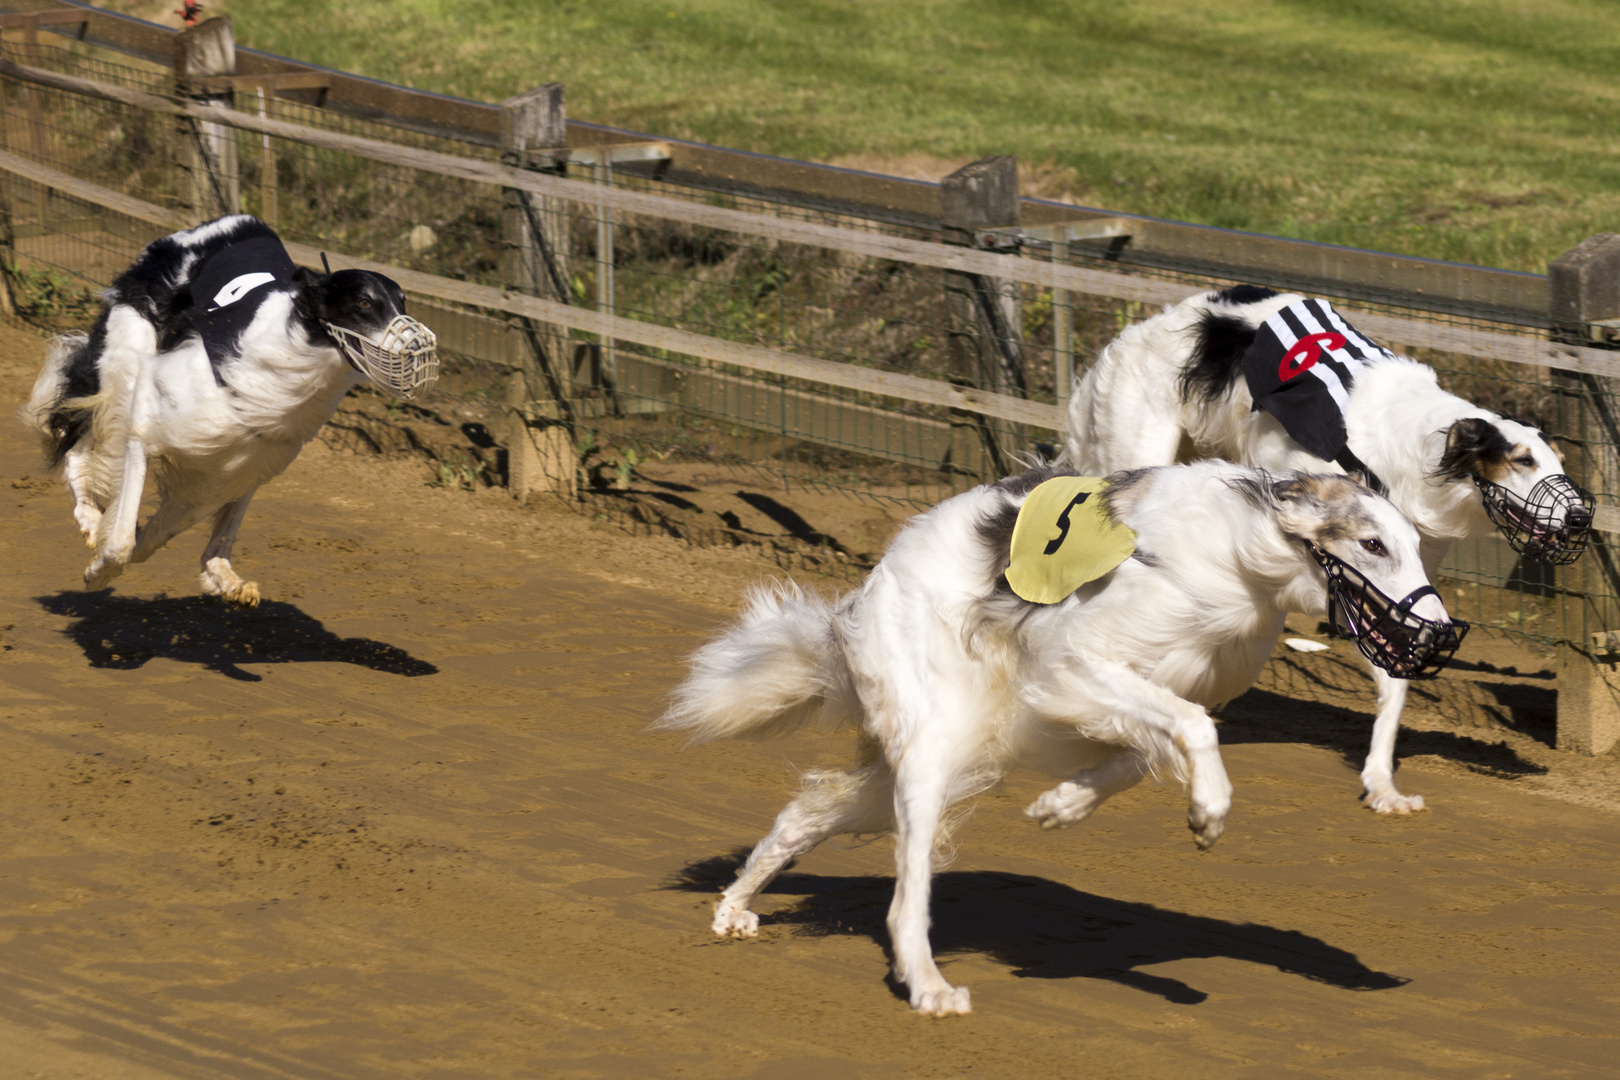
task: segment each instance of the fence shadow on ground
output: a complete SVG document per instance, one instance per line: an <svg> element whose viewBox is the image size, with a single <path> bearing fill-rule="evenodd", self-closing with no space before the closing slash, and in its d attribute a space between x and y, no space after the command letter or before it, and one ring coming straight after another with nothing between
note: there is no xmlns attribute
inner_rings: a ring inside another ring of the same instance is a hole
<svg viewBox="0 0 1620 1080"><path fill-rule="evenodd" d="M1411 683L1407 706L1408 724L1400 731L1397 756L1432 755L1446 758L1477 772L1504 778L1546 773L1546 767L1526 759L1502 737L1509 732L1552 746L1556 743L1556 689L1551 672L1524 672L1487 665L1455 663L1438 681ZM1222 743L1283 742L1302 743L1334 750L1359 772L1368 750L1376 706L1373 684L1356 662L1337 656L1275 656L1256 686L1231 702L1219 716ZM1518 681L1478 678L1478 674L1508 676ZM1446 727L1436 731L1435 720Z"/></svg>
<svg viewBox="0 0 1620 1080"><path fill-rule="evenodd" d="M200 596L145 599L103 592L64 592L35 599L46 612L75 620L63 631L80 646L93 668L136 669L155 657L197 665L240 681L260 681L263 677L244 670L241 665L310 662L341 662L408 677L436 674L439 669L397 647L366 638L341 638L291 603L267 601L255 609L235 609L216 598Z"/></svg>
<svg viewBox="0 0 1620 1080"><path fill-rule="evenodd" d="M1177 960L1222 957L1273 967L1278 971L1350 991L1386 990L1404 985L1411 980L1368 968L1354 954L1306 934L1257 923L1242 923L1185 914L1147 904L1110 899L1033 875L985 871L960 871L941 873L934 878L931 939L938 955L977 953L992 956L1019 977L1055 979L1086 978L1107 980L1161 997L1174 1004L1201 1004L1209 994L1176 979L1136 969ZM885 920L894 885L893 877L812 875L784 872L765 892L803 897L789 908L760 916L761 927L787 926L806 936L859 935L890 949ZM689 863L665 887L694 892L716 891L731 880L747 855L746 849Z"/></svg>

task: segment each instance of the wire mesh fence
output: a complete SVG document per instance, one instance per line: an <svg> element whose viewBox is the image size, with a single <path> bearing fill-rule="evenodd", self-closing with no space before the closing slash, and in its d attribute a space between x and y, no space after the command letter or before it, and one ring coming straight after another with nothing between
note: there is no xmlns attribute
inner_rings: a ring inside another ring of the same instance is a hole
<svg viewBox="0 0 1620 1080"><path fill-rule="evenodd" d="M290 241L449 280L533 295L573 308L870 371L895 373L1056 407L1073 379L1122 328L1158 310L1148 301L968 273L547 195L112 101L7 77L0 80L5 151L195 222L235 209L262 217ZM1050 453L1058 438L1054 410L1046 426L656 347L485 307L419 294L412 304L440 336L444 372L432 407L472 406L495 427L537 432L558 492L621 480L642 461L728 469L920 508ZM1 172L12 289L25 316L65 328L93 318L96 293L166 228L62 189ZM1495 537L1456 544L1441 573L1452 610L1484 627L1546 648L1617 626L1612 549L1600 537L1580 564L1555 571L1524 562ZM1569 446L1571 472L1607 506L1617 505L1615 395L1604 379L1388 342L1438 370L1443 386L1489 409L1536 420ZM940 223L663 177L656 159L614 165L612 149L575 148L574 163L551 170L606 186L772 218L937 244L954 238ZM490 164L502 160L498 148L326 110L320 90L258 87L229 95L237 112ZM1277 276L1245 281L1325 295L1351 310L1531 339L1592 337L1589 326L1562 327L1514 313ZM154 94L176 94L175 72L70 41L4 41L0 55L13 63ZM1120 260L1116 240L1025 242L1022 256L1195 290L1238 283L1170 258Z"/></svg>

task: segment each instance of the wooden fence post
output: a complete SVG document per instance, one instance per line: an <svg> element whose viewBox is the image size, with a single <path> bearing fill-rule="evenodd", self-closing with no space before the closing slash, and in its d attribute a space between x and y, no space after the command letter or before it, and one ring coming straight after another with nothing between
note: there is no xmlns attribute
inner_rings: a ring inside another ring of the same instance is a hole
<svg viewBox="0 0 1620 1080"><path fill-rule="evenodd" d="M1610 750L1620 738L1620 651L1607 644L1606 633L1620 628L1620 547L1610 545L1608 534L1594 533L1594 540L1578 563L1558 570L1565 591L1563 640L1558 647L1557 747L1596 756ZM1575 433L1565 464L1575 480L1611 502L1620 491L1620 387L1616 380L1557 370L1561 431ZM1596 234L1549 264L1549 314L1554 340L1590 345L1589 328L1596 321L1620 318L1620 234Z"/></svg>
<svg viewBox="0 0 1620 1080"><path fill-rule="evenodd" d="M510 321L509 335L516 363L508 396L513 409L508 441L508 485L519 501L536 491L575 492L576 456L570 430L573 419L572 343L568 331L518 316ZM564 201L510 188L503 191L503 283L508 290L571 304L568 267L569 225ZM503 163L517 168L558 171L556 150L566 145L565 91L562 83L548 83L501 103L501 143Z"/></svg>
<svg viewBox="0 0 1620 1080"><path fill-rule="evenodd" d="M229 126L181 118L182 136L187 147L190 176L189 204L196 222L240 212L240 190L236 132ZM227 16L212 18L196 26L183 29L175 36L173 61L177 92L194 100L235 105L232 91L203 92L195 83L204 78L235 75L236 69L232 20Z"/></svg>
<svg viewBox="0 0 1620 1080"><path fill-rule="evenodd" d="M976 274L946 271L947 335L952 381L1004 394L1025 395L1021 308L1018 283ZM981 230L1016 226L1019 221L1017 158L999 154L975 161L944 178L941 183L941 223L946 243L978 248ZM982 476L1003 476L1013 467L1009 453L1021 439L1016 426L964 415L957 424L961 437L953 439L953 467Z"/></svg>

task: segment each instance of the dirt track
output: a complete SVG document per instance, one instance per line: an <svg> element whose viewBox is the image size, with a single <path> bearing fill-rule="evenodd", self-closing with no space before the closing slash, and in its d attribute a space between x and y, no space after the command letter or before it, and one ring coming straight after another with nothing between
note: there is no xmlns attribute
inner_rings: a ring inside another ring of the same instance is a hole
<svg viewBox="0 0 1620 1080"><path fill-rule="evenodd" d="M1209 854L1193 850L1179 791L1146 786L1117 799L1079 830L1043 835L1017 815L1041 780L1019 775L982 801L937 889L935 941L949 976L973 988L975 1015L938 1023L913 1016L884 979L890 845L828 845L773 886L760 941L721 944L706 933L712 894L783 802L798 767L846 760L846 736L688 750L644 732L689 652L769 567L750 551L689 548L554 510L518 510L498 493L425 488L421 464L312 449L254 503L237 561L269 598L257 612L233 612L195 595L195 533L98 595L74 590L85 560L60 489L40 479L34 445L10 416L36 365L40 339L0 327L0 557L6 561L0 624L0 1076L66 1078L632 1077L1365 1076L1620 1076L1620 864L1614 757L1584 762L1546 747L1551 686L1530 658L1472 639L1463 655L1482 681L1450 672L1404 742L1403 787L1426 794L1433 809L1411 819L1380 819L1359 808L1351 755L1365 739L1367 700L1340 656L1282 664L1222 722L1238 803L1224 840Z"/></svg>

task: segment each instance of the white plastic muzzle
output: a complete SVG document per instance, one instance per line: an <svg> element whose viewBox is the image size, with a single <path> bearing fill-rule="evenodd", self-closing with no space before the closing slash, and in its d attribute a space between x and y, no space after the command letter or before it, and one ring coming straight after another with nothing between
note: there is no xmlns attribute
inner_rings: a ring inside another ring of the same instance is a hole
<svg viewBox="0 0 1620 1080"><path fill-rule="evenodd" d="M375 339L328 322L323 324L336 341L349 362L376 385L401 398L409 399L435 383L438 375L437 339L433 331L414 318L401 314L395 316Z"/></svg>

